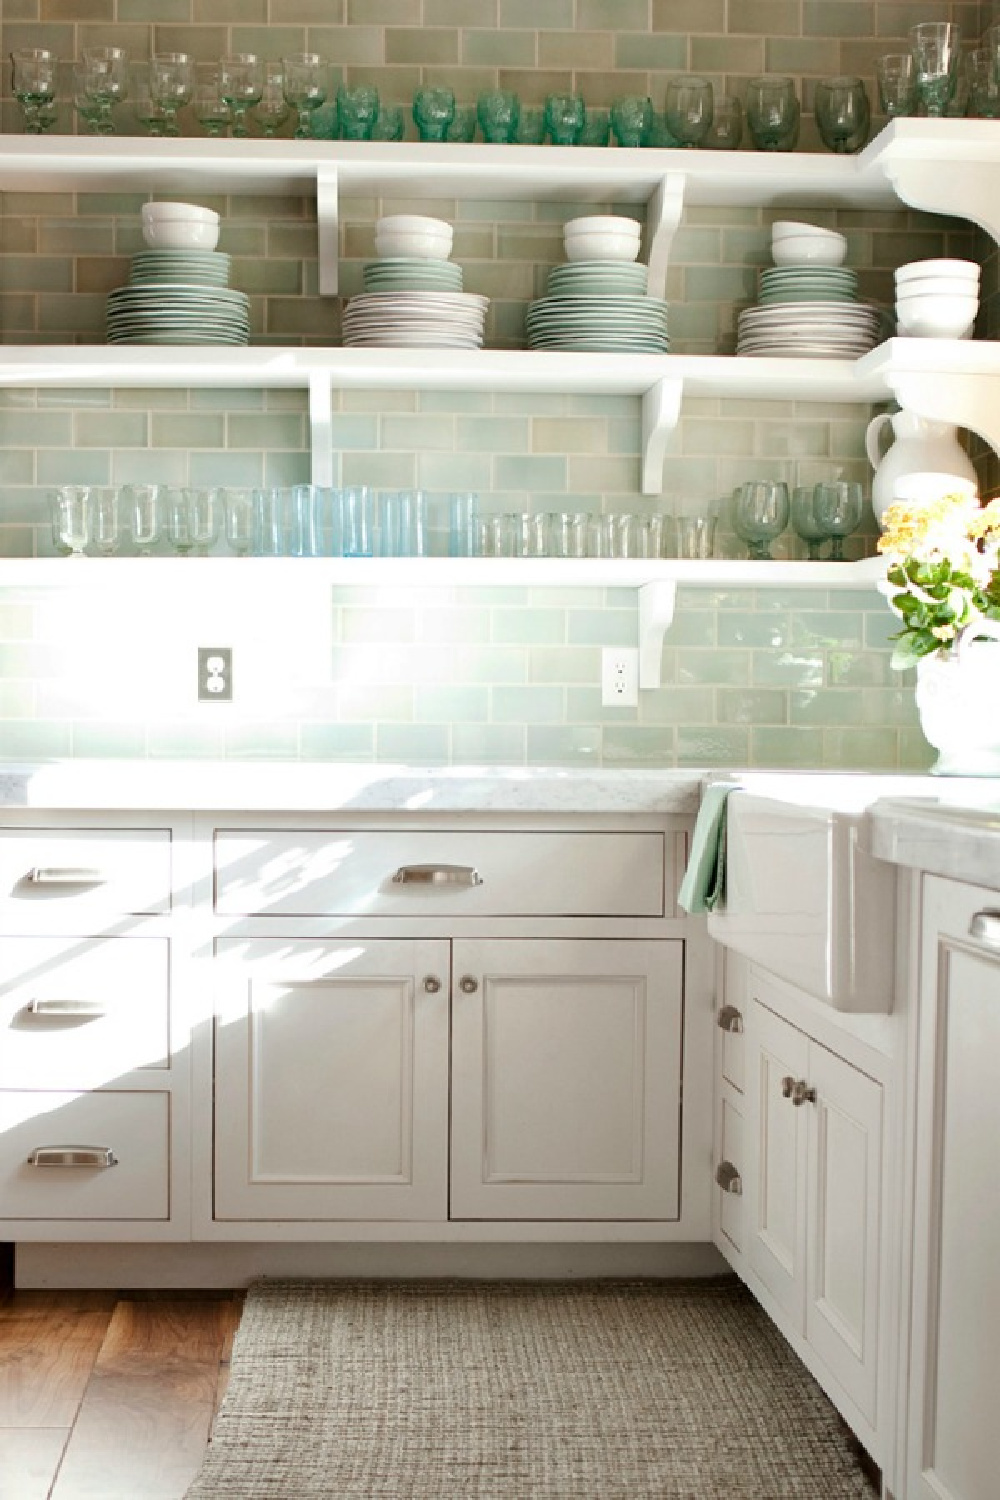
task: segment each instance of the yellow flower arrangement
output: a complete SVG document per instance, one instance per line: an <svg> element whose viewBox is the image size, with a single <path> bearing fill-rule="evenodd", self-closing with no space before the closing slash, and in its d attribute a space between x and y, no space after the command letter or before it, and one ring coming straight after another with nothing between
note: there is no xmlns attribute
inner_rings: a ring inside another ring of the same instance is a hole
<svg viewBox="0 0 1000 1500"><path fill-rule="evenodd" d="M898 668L912 666L923 656L948 652L965 632L973 635L983 620L1000 621L1000 496L983 507L975 495L950 494L929 502L896 502L886 509L878 550L888 558L887 591L890 606L903 622L901 630L891 638L897 642L891 664Z"/></svg>

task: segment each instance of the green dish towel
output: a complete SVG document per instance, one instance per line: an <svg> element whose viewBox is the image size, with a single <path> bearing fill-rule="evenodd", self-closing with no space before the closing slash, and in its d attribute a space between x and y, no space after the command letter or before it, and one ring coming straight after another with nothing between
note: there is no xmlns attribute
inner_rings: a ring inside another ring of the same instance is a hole
<svg viewBox="0 0 1000 1500"><path fill-rule="evenodd" d="M727 800L731 792L737 789L738 783L712 783L704 793L696 820L689 857L678 895L678 904L691 914L712 911L725 896Z"/></svg>

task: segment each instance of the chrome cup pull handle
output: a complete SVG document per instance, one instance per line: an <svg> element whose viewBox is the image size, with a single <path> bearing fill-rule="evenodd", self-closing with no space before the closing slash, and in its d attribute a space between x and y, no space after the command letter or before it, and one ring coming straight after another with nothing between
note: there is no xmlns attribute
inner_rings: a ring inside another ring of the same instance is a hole
<svg viewBox="0 0 1000 1500"><path fill-rule="evenodd" d="M28 1013L41 1017L88 1019L100 1019L106 1017L108 1013L107 1008L102 1002L71 998L33 998L27 1007Z"/></svg>
<svg viewBox="0 0 1000 1500"><path fill-rule="evenodd" d="M991 947L1000 947L1000 910L987 909L975 913L971 920L969 930L971 937Z"/></svg>
<svg viewBox="0 0 1000 1500"><path fill-rule="evenodd" d="M99 885L107 883L108 877L99 869L92 867L34 867L28 872L27 879L31 885Z"/></svg>
<svg viewBox="0 0 1000 1500"><path fill-rule="evenodd" d="M475 867L449 864L414 864L400 866L392 877L392 883L440 886L474 887L484 883Z"/></svg>
<svg viewBox="0 0 1000 1500"><path fill-rule="evenodd" d="M103 1146L79 1145L54 1145L38 1147L32 1150L26 1160L30 1166L44 1168L49 1167L107 1169L116 1165L118 1161L112 1148Z"/></svg>
<svg viewBox="0 0 1000 1500"><path fill-rule="evenodd" d="M739 1171L731 1161L724 1160L717 1166L715 1177L717 1185L724 1191L730 1194L738 1196L742 1194L742 1181Z"/></svg>
<svg viewBox="0 0 1000 1500"><path fill-rule="evenodd" d="M743 1018L739 1010L734 1006L728 1004L721 1007L717 1016L717 1026L723 1031L734 1034L742 1034L744 1029Z"/></svg>

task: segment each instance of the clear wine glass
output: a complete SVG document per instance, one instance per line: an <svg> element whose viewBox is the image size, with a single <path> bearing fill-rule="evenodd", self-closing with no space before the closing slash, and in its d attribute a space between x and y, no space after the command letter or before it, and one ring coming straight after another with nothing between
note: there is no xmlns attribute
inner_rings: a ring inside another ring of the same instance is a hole
<svg viewBox="0 0 1000 1500"><path fill-rule="evenodd" d="M828 539L828 533L816 516L815 497L816 485L794 487L791 498L791 525L797 536L806 543L808 560L820 560L822 543Z"/></svg>
<svg viewBox="0 0 1000 1500"><path fill-rule="evenodd" d="M262 97L265 79L263 61L254 53L238 53L221 57L219 64L219 85L220 95L231 111L233 138L244 138L248 136L246 118L248 111L259 103Z"/></svg>
<svg viewBox="0 0 1000 1500"><path fill-rule="evenodd" d="M918 96L929 117L942 117L956 89L960 53L961 35L959 26L947 22L925 22L912 27L909 34L914 61Z"/></svg>
<svg viewBox="0 0 1000 1500"><path fill-rule="evenodd" d="M748 80L746 99L746 119L754 147L759 150L787 150L796 133L800 115L800 107L792 78L780 75L764 75Z"/></svg>
<svg viewBox="0 0 1000 1500"><path fill-rule="evenodd" d="M665 124L680 146L689 148L701 145L707 137L712 124L714 109L714 92L711 80L691 75L680 75L668 80L665 99Z"/></svg>
<svg viewBox="0 0 1000 1500"><path fill-rule="evenodd" d="M327 96L324 61L317 53L306 53L287 56L282 59L284 92L287 103L297 111L298 119L293 138L300 139L309 139L311 135L310 119L313 112L323 104Z"/></svg>
<svg viewBox="0 0 1000 1500"><path fill-rule="evenodd" d="M101 104L95 100L89 90L89 74L86 64L82 61L73 63L73 102L75 110L86 125L89 135L99 135L105 132L102 129L105 112Z"/></svg>
<svg viewBox="0 0 1000 1500"><path fill-rule="evenodd" d="M195 68L193 60L188 54L181 52L166 52L152 55L149 75L151 98L160 105L166 116L164 135L175 137L181 134L177 118L180 109L191 102L195 87Z"/></svg>
<svg viewBox="0 0 1000 1500"><path fill-rule="evenodd" d="M290 109L285 96L283 75L280 66L267 66L261 97L254 107L254 117L258 124L264 137L268 139L274 138L290 116Z"/></svg>
<svg viewBox="0 0 1000 1500"><path fill-rule="evenodd" d="M196 84L192 107L195 118L210 138L220 138L226 135L233 118L230 106L222 95L219 68L214 64L198 64L196 70Z"/></svg>
<svg viewBox="0 0 1000 1500"><path fill-rule="evenodd" d="M100 125L97 133L109 135L114 133L112 110L128 96L129 74L129 59L126 51L118 47L84 48L83 54L85 90L100 111Z"/></svg>
<svg viewBox="0 0 1000 1500"><path fill-rule="evenodd" d="M91 490L89 486L65 485L57 488L50 496L50 504L54 539L59 549L66 555L73 557L84 557L90 532Z"/></svg>
<svg viewBox="0 0 1000 1500"><path fill-rule="evenodd" d="M55 101L57 60L56 54L50 50L38 48L15 49L11 54L13 91L21 109L26 133L41 134L46 128L45 113Z"/></svg>
<svg viewBox="0 0 1000 1500"><path fill-rule="evenodd" d="M864 83L859 76L837 76L820 80L817 84L814 101L814 114L821 139L828 148L839 155L859 151L866 142L870 125L870 106Z"/></svg>
<svg viewBox="0 0 1000 1500"><path fill-rule="evenodd" d="M771 559L770 543L787 528L790 514L790 500L787 483L781 481L747 481L736 490L733 501L733 528L737 536L747 544L748 558L764 560Z"/></svg>
<svg viewBox="0 0 1000 1500"><path fill-rule="evenodd" d="M863 491L860 482L835 481L816 485L814 502L816 519L831 539L830 559L834 561L844 561L844 539L859 528L863 513Z"/></svg>

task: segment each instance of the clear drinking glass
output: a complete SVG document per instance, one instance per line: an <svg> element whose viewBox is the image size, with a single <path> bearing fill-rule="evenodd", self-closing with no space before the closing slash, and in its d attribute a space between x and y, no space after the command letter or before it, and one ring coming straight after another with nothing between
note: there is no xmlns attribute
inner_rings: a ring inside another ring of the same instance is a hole
<svg viewBox="0 0 1000 1500"><path fill-rule="evenodd" d="M193 97L196 79L194 62L191 56L182 52L166 52L153 55L150 60L149 71L150 97L160 105L167 119L162 134L173 137L181 135L177 119L180 109L190 103Z"/></svg>
<svg viewBox="0 0 1000 1500"><path fill-rule="evenodd" d="M752 559L767 559L771 558L770 543L787 528L790 515L790 500L787 483L780 481L749 481L736 488L733 499L733 529L737 536L747 544L748 557Z"/></svg>
<svg viewBox="0 0 1000 1500"><path fill-rule="evenodd" d="M127 51L118 47L85 48L83 52L84 82L85 91L100 111L100 124L96 133L108 135L114 132L112 110L127 97L129 82L129 61Z"/></svg>
<svg viewBox="0 0 1000 1500"><path fill-rule="evenodd" d="M234 138L243 138L249 135L246 119L248 111L259 103L263 92L265 77L263 61L254 53L237 53L223 56L218 64L219 88L220 96L231 112Z"/></svg>
<svg viewBox="0 0 1000 1500"><path fill-rule="evenodd" d="M743 108L738 96L724 95L715 100L712 123L707 135L703 143L706 148L737 150L743 135Z"/></svg>
<svg viewBox="0 0 1000 1500"><path fill-rule="evenodd" d="M705 559L713 556L717 518L713 516L696 516L686 515L678 518L678 557L686 559Z"/></svg>
<svg viewBox="0 0 1000 1500"><path fill-rule="evenodd" d="M648 97L638 96L621 96L613 101L610 114L611 128L619 147L641 147L644 143L651 125L653 114L652 102Z"/></svg>
<svg viewBox="0 0 1000 1500"><path fill-rule="evenodd" d="M457 492L449 495L449 518L448 547L449 555L464 557L476 555L476 540L479 530L479 496L472 492Z"/></svg>
<svg viewBox="0 0 1000 1500"><path fill-rule="evenodd" d="M374 494L367 486L344 487L340 492L341 514L341 548L343 557L373 555L374 535Z"/></svg>
<svg viewBox="0 0 1000 1500"><path fill-rule="evenodd" d="M142 556L149 556L161 535L161 515L162 487L155 484L136 483L124 486L122 493L122 508L128 518L137 552Z"/></svg>
<svg viewBox="0 0 1000 1500"><path fill-rule="evenodd" d="M172 549L183 558L193 551L196 546L192 498L196 492L186 488L171 487L167 487L164 499L165 523L167 540Z"/></svg>
<svg viewBox="0 0 1000 1500"><path fill-rule="evenodd" d="M11 52L13 92L21 109L25 133L40 134L46 129L44 111L54 103L56 89L57 58L55 53L46 49L26 48Z"/></svg>
<svg viewBox="0 0 1000 1500"><path fill-rule="evenodd" d="M72 76L73 88L73 102L75 110L86 125L89 134L98 135L105 133L103 129L105 117L105 111L101 103L95 100L89 90L89 74L86 64L81 61L73 64Z"/></svg>
<svg viewBox="0 0 1000 1500"><path fill-rule="evenodd" d="M113 486L98 486L91 489L89 513L88 538L89 546L97 556L113 556L118 551L120 540L120 499L118 489Z"/></svg>
<svg viewBox="0 0 1000 1500"><path fill-rule="evenodd" d="M377 88L370 85L359 85L352 87L341 85L337 92L337 105L341 138L349 140L370 140L380 112L380 100Z"/></svg>
<svg viewBox="0 0 1000 1500"><path fill-rule="evenodd" d="M913 53L891 53L876 58L876 74L880 105L884 113L890 118L916 115L917 105L917 87Z"/></svg>
<svg viewBox="0 0 1000 1500"><path fill-rule="evenodd" d="M819 133L825 145L837 154L853 153L861 149L867 140L870 124L870 106L865 86L860 77L844 75L822 79L817 83L814 101L814 112Z"/></svg>
<svg viewBox="0 0 1000 1500"><path fill-rule="evenodd" d="M196 85L192 108L196 119L211 139L225 136L233 119L230 107L222 95L219 68L214 64L198 64L196 71Z"/></svg>
<svg viewBox="0 0 1000 1500"><path fill-rule="evenodd" d="M283 74L279 66L269 65L266 71L260 99L254 107L254 115L264 137L269 139L274 137L290 116L290 108L285 97Z"/></svg>
<svg viewBox="0 0 1000 1500"><path fill-rule="evenodd" d="M421 142L441 142L446 139L447 131L455 116L456 104L453 90L446 87L424 87L415 92L412 108L413 117Z"/></svg>
<svg viewBox="0 0 1000 1500"><path fill-rule="evenodd" d="M284 545L284 497L281 487L262 487L254 490L254 553L259 556L281 556Z"/></svg>
<svg viewBox="0 0 1000 1500"><path fill-rule="evenodd" d="M133 112L139 124L144 126L150 136L159 137L165 134L169 116L152 92L150 78L150 63L144 62L133 64L130 73L130 91Z"/></svg>
<svg viewBox="0 0 1000 1500"><path fill-rule="evenodd" d="M497 89L481 92L477 101L477 116L484 140L491 143L509 143L514 141L520 114L520 104L517 94L508 90Z"/></svg>
<svg viewBox="0 0 1000 1500"><path fill-rule="evenodd" d="M91 491L89 486L65 485L55 490L50 497L53 536L58 547L68 556L83 557L89 539L90 525Z"/></svg>
<svg viewBox="0 0 1000 1500"><path fill-rule="evenodd" d="M807 485L794 487L791 497L791 526L798 537L806 543L808 560L820 560L820 550L822 543L828 539L828 534L816 515L816 485Z"/></svg>
<svg viewBox="0 0 1000 1500"><path fill-rule="evenodd" d="M230 551L238 557L248 556L253 551L254 537L254 491L248 487L224 487L220 495L224 514L226 543Z"/></svg>
<svg viewBox="0 0 1000 1500"><path fill-rule="evenodd" d="M326 65L321 57L313 52L286 56L282 59L283 83L286 102L297 112L297 123L294 135L295 139L308 139L311 135L310 119L313 112L323 104L327 96Z"/></svg>
<svg viewBox="0 0 1000 1500"><path fill-rule="evenodd" d="M795 92L794 82L790 77L775 75L764 75L749 79L747 86L746 103L746 119L754 147L759 150L789 150L797 135L800 113L800 104Z"/></svg>
<svg viewBox="0 0 1000 1500"><path fill-rule="evenodd" d="M576 144L585 125L587 112L583 98L575 95L551 94L546 99L544 107L545 129L552 144L570 146Z"/></svg>
<svg viewBox="0 0 1000 1500"><path fill-rule="evenodd" d="M712 124L714 108L714 90L710 80L693 75L680 75L668 80L665 99L665 124L682 148L700 146L705 140Z"/></svg>
<svg viewBox="0 0 1000 1500"><path fill-rule="evenodd" d="M968 56L967 63L970 90L968 113L977 118L1000 118L1000 77L998 73L996 56L990 48L980 48L972 51Z"/></svg>
<svg viewBox="0 0 1000 1500"><path fill-rule="evenodd" d="M912 27L909 34L914 61L918 96L928 116L939 117L944 115L948 104L955 91L960 51L961 36L959 26L946 22L925 22Z"/></svg>
<svg viewBox="0 0 1000 1500"><path fill-rule="evenodd" d="M830 559L834 561L844 561L844 539L859 528L863 513L863 491L860 483L843 481L816 484L814 502L816 519L831 539Z"/></svg>

